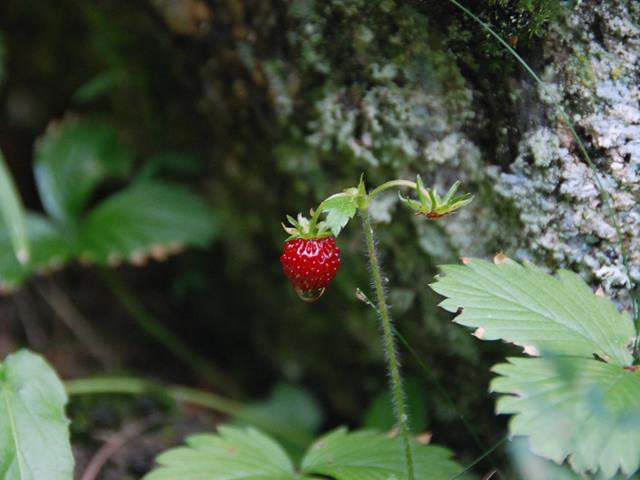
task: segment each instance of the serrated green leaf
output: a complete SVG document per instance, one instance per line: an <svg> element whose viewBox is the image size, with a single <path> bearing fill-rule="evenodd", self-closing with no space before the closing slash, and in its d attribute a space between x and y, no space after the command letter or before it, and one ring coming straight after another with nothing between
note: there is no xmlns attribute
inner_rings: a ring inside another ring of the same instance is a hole
<svg viewBox="0 0 640 480"><path fill-rule="evenodd" d="M438 293L448 298L440 304L446 310L456 312L462 307L462 313L455 318L456 323L477 328L476 336L486 340L502 339L525 348L525 352L531 354L548 352L559 355L571 355L591 358L594 354L607 361L621 365L628 365L633 361L628 347L636 332L628 314L619 312L609 300L596 296L578 275L564 270L559 271L556 278L530 264L521 265L510 260L495 264L480 259L471 259L464 265L442 266L443 274L432 287Z"/></svg>
<svg viewBox="0 0 640 480"><path fill-rule="evenodd" d="M378 432L362 431L348 433L346 429L341 428L323 437L316 441L302 462L303 472L308 475L318 474L327 476L336 480L405 480L407 476L404 452L400 438L393 438ZM441 447L413 443L415 478L423 480L449 480L464 469L454 462L449 451Z"/></svg>
<svg viewBox="0 0 640 480"><path fill-rule="evenodd" d="M514 415L510 422L510 434L527 436L533 453L560 463L568 457L572 468L580 473L599 471L602 478L611 479L620 468L625 475L630 475L637 471L640 465L640 371L633 371L592 359L569 357L549 358L511 358L508 363L495 366L493 370L500 375L491 384L491 391L507 395L500 397L497 403L497 413Z"/></svg>
<svg viewBox="0 0 640 480"><path fill-rule="evenodd" d="M27 265L20 264L12 253L10 248L11 242L9 232L0 224L0 289L10 290L17 287L29 278L32 274L57 269L68 260L71 254L71 245L54 226L44 217L34 214L28 214L26 218L27 233L32 244L31 258Z"/></svg>
<svg viewBox="0 0 640 480"><path fill-rule="evenodd" d="M407 478L404 453L400 439L370 431L347 433L346 429L341 428L317 440L302 461L301 473L296 473L293 464L282 448L270 438L252 428L219 427L217 434L202 434L187 438L187 446L172 449L160 455L156 460L160 467L146 476L143 480L306 480L329 477L335 480L403 480ZM463 468L453 461L449 451L441 447L421 445L414 441L413 448L416 478L422 480L449 480L462 472ZM470 478L466 475L455 478Z"/></svg>
<svg viewBox="0 0 640 480"><path fill-rule="evenodd" d="M528 480L585 480L585 477L574 472L566 465L560 465L531 453L529 449L525 438L517 438L512 441L509 450L520 475L520 478Z"/></svg>
<svg viewBox="0 0 640 480"><path fill-rule="evenodd" d="M282 448L267 436L252 428L243 429L232 427L218 427L218 434L203 434L191 436L187 440L187 446L172 449L162 454L156 459L161 467L145 476L143 480L174 480L178 479L191 480L297 480L292 463Z"/></svg>
<svg viewBox="0 0 640 480"><path fill-rule="evenodd" d="M85 209L94 190L105 180L125 178L132 165L132 153L120 142L117 130L108 124L91 120L80 121L66 121L47 132L39 141L35 154L35 175L40 195L45 208L50 216L72 228Z"/></svg>
<svg viewBox="0 0 640 480"><path fill-rule="evenodd" d="M157 182L145 182L131 187L115 194L98 205L80 225L79 244L81 258L103 264L127 260L137 263L150 256L160 259L186 246L206 246L214 236L216 219L213 212L202 199L182 186Z"/></svg>
<svg viewBox="0 0 640 480"><path fill-rule="evenodd" d="M330 197L322 203L322 208L327 214L325 221L325 223L332 232L336 237L348 222L356 213L358 209L358 197L350 193L340 193Z"/></svg>
<svg viewBox="0 0 640 480"><path fill-rule="evenodd" d="M30 248L27 230L24 208L12 176L5 162L2 152L0 152L0 227L7 230L11 243L12 249L17 260L21 263L25 263L29 260L30 254Z"/></svg>
<svg viewBox="0 0 640 480"><path fill-rule="evenodd" d="M74 462L69 441L68 422L65 416L64 409L67 399L63 386L50 366L39 356L24 350L7 357L0 366L0 443L0 478L6 480L72 480Z"/></svg>

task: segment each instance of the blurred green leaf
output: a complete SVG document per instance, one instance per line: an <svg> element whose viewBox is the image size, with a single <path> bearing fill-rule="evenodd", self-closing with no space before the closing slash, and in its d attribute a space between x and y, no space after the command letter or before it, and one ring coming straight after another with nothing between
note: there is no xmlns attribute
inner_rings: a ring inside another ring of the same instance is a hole
<svg viewBox="0 0 640 480"><path fill-rule="evenodd" d="M176 253L187 246L204 246L209 243L215 232L216 218L211 208L199 197L182 186L157 182L144 182L130 187L111 196L93 209L80 226L79 245L81 259L101 264L116 263L127 260L135 264L143 263L149 257L162 260L172 253Z"/></svg>
<svg viewBox="0 0 640 480"><path fill-rule="evenodd" d="M26 224L24 208L12 176L5 162L2 152L0 150L0 209L1 217L0 228L4 227L8 233L10 239L13 252L17 260L23 264L29 261L30 254L29 241Z"/></svg>
<svg viewBox="0 0 640 480"><path fill-rule="evenodd" d="M573 472L567 465L559 465L553 462L535 455L530 452L525 438L516 438L511 443L509 450L517 468L520 478L528 480L579 480L588 478Z"/></svg>
<svg viewBox="0 0 640 480"><path fill-rule="evenodd" d="M390 437L384 434L371 431L359 431L348 433L346 429L340 428L316 441L302 462L302 469L307 474L325 475L336 480L383 480L396 479L401 480L407 478L405 458L401 440L396 437ZM449 480L458 474L464 469L451 459L451 452L441 447L414 443L413 448L416 479Z"/></svg>
<svg viewBox="0 0 640 480"><path fill-rule="evenodd" d="M200 434L187 438L187 446L172 449L160 455L156 460L160 467L144 477L144 480L218 480L249 479L262 480L294 480L299 479L290 460L285 452L278 444L262 433L252 428L244 429L220 426L217 434Z"/></svg>
<svg viewBox="0 0 640 480"><path fill-rule="evenodd" d="M172 176L194 176L202 173L204 169L202 164L197 157L183 152L169 152L158 153L146 159L143 167L136 176L136 181L144 181L152 179L160 174Z"/></svg>
<svg viewBox="0 0 640 480"><path fill-rule="evenodd" d="M504 257L496 264L477 259L468 259L465 265L442 266L442 274L432 288L438 293L447 297L440 305L451 312L463 311L453 320L463 325L477 328L475 335L484 340L500 339L524 347L527 354L548 353L579 356L591 359L594 354L602 359L627 366L633 361L629 346L636 332L629 314L618 312L615 306L607 299L596 296L579 276L566 270L560 270L555 278L541 269L530 264L521 265Z"/></svg>
<svg viewBox="0 0 640 480"><path fill-rule="evenodd" d="M12 253L10 236L6 228L0 225L0 290L11 290L17 287L29 278L33 272L42 272L59 268L68 260L71 254L71 245L51 223L44 217L34 214L27 214L26 223L28 235L32 243L31 259L27 265L20 264Z"/></svg>
<svg viewBox="0 0 640 480"><path fill-rule="evenodd" d="M71 480L73 475L74 461L69 440L68 423L64 410L67 400L63 385L49 365L39 356L24 350L8 356L0 366L0 395L2 396L0 422L0 478L7 480Z"/></svg>
<svg viewBox="0 0 640 480"><path fill-rule="evenodd" d="M427 414L426 409L427 399L424 387L420 379L413 377L408 377L405 382L405 386L410 423L412 431L417 432L423 432L427 427ZM389 390L385 388L372 402L369 406L365 414L363 428L384 431L390 431L396 424L391 397Z"/></svg>
<svg viewBox="0 0 640 480"><path fill-rule="evenodd" d="M215 218L212 211L199 197L180 186L157 182L138 183L109 197L88 213L85 213L92 195L101 182L126 176L132 165L132 157L128 149L119 142L117 131L109 125L93 120L66 121L49 132L40 140L36 150L35 174L43 204L55 223L36 215L25 215L11 177L0 154L0 240L0 290L11 290L29 278L32 274L57 268L70 259L79 257L83 260L115 264L127 260L137 264L143 263L150 257L160 260L189 246L204 246L210 241L215 231ZM175 167L181 158L177 155L168 160L158 160L162 166L169 164ZM27 239L31 242L31 259L28 258ZM15 258L22 259L22 266Z"/></svg>
<svg viewBox="0 0 640 480"><path fill-rule="evenodd" d="M73 229L88 203L92 194L101 183L107 180L125 178L132 166L133 157L129 149L121 143L117 129L108 124L93 120L63 121L52 128L40 139L35 151L35 175L40 195L45 208L51 217L63 223L69 228Z"/></svg>
<svg viewBox="0 0 640 480"><path fill-rule="evenodd" d="M627 476L637 471L640 463L640 371L630 371L618 365L612 365L592 359L557 357L553 358L510 358L509 363L496 365L493 370L501 376L492 381L491 391L503 394L497 402L497 413L514 415L510 422L510 435L524 435L528 437L532 452L559 463L570 457L572 468L580 473L595 473L599 470L603 478L612 478L620 468Z"/></svg>
<svg viewBox="0 0 640 480"><path fill-rule="evenodd" d="M28 235L32 242L31 259L29 264L29 268L37 273L42 273L46 271L58 269L71 258L74 252L74 245L72 241L64 236L57 227L52 224L46 217L30 212L27 216Z"/></svg>

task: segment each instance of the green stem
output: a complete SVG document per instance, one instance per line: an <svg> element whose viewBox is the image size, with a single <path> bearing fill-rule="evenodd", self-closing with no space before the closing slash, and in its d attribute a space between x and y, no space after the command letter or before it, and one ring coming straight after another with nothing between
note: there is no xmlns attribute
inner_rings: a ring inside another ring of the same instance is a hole
<svg viewBox="0 0 640 480"><path fill-rule="evenodd" d="M413 457L410 434L409 418L405 402L405 396L400 368L399 357L395 342L393 325L386 299L382 280L381 269L375 246L374 232L367 207L360 209L370 266L370 273L375 292L377 303L377 308L381 324L383 344L391 383L391 390L396 418L402 438L407 468L408 480L415 480Z"/></svg>
<svg viewBox="0 0 640 480"><path fill-rule="evenodd" d="M301 431L290 429L260 414L254 412L243 403L225 398L208 392L178 385L168 385L150 380L131 377L107 377L103 378L90 378L74 380L65 382L66 393L71 396L82 395L110 394L145 395L157 394L167 396L180 403L188 403L226 414L250 423L271 433L287 438L293 443L303 448L307 447L312 439Z"/></svg>
<svg viewBox="0 0 640 480"><path fill-rule="evenodd" d="M479 449L483 453L481 459L491 454L486 454L486 448L475 431L441 383L437 379L435 374L428 367L409 342L394 326L393 333L405 347L418 364L427 378L439 391L443 398L456 413L463 424L472 437ZM379 308L358 288L356 291L356 297L372 308L379 315ZM504 478L502 472L494 465L492 459L492 466L500 478ZM492 446L491 451L495 450Z"/></svg>
<svg viewBox="0 0 640 480"><path fill-rule="evenodd" d="M389 181L382 184L374 189L364 198L363 198L365 206L368 205L373 198L384 191L392 188L403 187L414 189L417 189L417 184L412 181L400 179ZM324 209L325 202L334 196L332 195L319 204L312 217L310 223L310 229L312 230L317 224ZM425 195L428 195L428 191L423 189Z"/></svg>
<svg viewBox="0 0 640 480"><path fill-rule="evenodd" d="M410 188L415 189L417 186L415 182L401 179L397 179L395 180L389 181L382 184L371 191L367 197L371 200L380 193L386 190L391 188L402 187L406 187ZM429 193L425 191L425 194Z"/></svg>
<svg viewBox="0 0 640 480"><path fill-rule="evenodd" d="M103 268L101 272L104 280L114 295L125 309L145 332L169 350L172 354L224 392L237 397L241 396L239 387L223 372L214 366L206 359L189 348L179 337L153 317L153 316L130 290L114 271Z"/></svg>

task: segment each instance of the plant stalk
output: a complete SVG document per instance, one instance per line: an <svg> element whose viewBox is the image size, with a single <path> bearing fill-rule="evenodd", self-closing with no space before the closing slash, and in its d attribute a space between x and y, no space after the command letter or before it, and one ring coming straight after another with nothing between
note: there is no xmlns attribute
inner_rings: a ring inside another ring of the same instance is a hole
<svg viewBox="0 0 640 480"><path fill-rule="evenodd" d="M409 420L406 404L403 383L400 368L399 355L395 344L394 329L384 290L380 265L375 246L374 232L367 207L360 209L368 256L370 264L370 274L375 291L378 312L381 324L382 337L390 380L390 385L396 419L401 433L408 475L408 480L415 480L413 456L411 444Z"/></svg>
<svg viewBox="0 0 640 480"><path fill-rule="evenodd" d="M366 206L379 194L391 188L407 188L416 189L417 185L415 182L402 179L396 179L383 183L374 189L367 195L363 198L364 202L362 206ZM319 204L319 205L313 214L310 223L311 229L313 229L317 224L324 210L325 202L333 197L329 197ZM428 196L428 191L423 189L424 194Z"/></svg>
<svg viewBox="0 0 640 480"><path fill-rule="evenodd" d="M368 198L370 200L372 199L380 193L386 190L391 188L404 187L414 189L417 187L416 183L412 181L400 179L389 181L384 183L374 189L369 193ZM424 193L427 194L426 190Z"/></svg>

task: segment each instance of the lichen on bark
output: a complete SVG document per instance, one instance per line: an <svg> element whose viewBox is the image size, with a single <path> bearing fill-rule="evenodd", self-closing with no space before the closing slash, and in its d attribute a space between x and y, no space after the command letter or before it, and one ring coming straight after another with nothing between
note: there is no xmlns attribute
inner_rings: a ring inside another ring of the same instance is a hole
<svg viewBox="0 0 640 480"><path fill-rule="evenodd" d="M623 243L628 251L632 282L640 281L640 207L637 202L640 192L640 92L635 81L640 73L640 4L618 0L607 2L581 2L562 21L554 25L545 42L545 57L548 65L545 71L546 87L539 92L542 100L559 101L572 115L578 130L587 141L603 186L610 194L612 205L619 219ZM628 306L628 289L631 283L623 264L616 231L593 177L593 173L576 147L575 142L550 105L546 124L532 126L523 136L516 159L507 172L491 171L499 195L512 201L517 208L523 228L520 234L521 256L530 257L551 267L567 267L579 270L595 283L599 283Z"/></svg>

